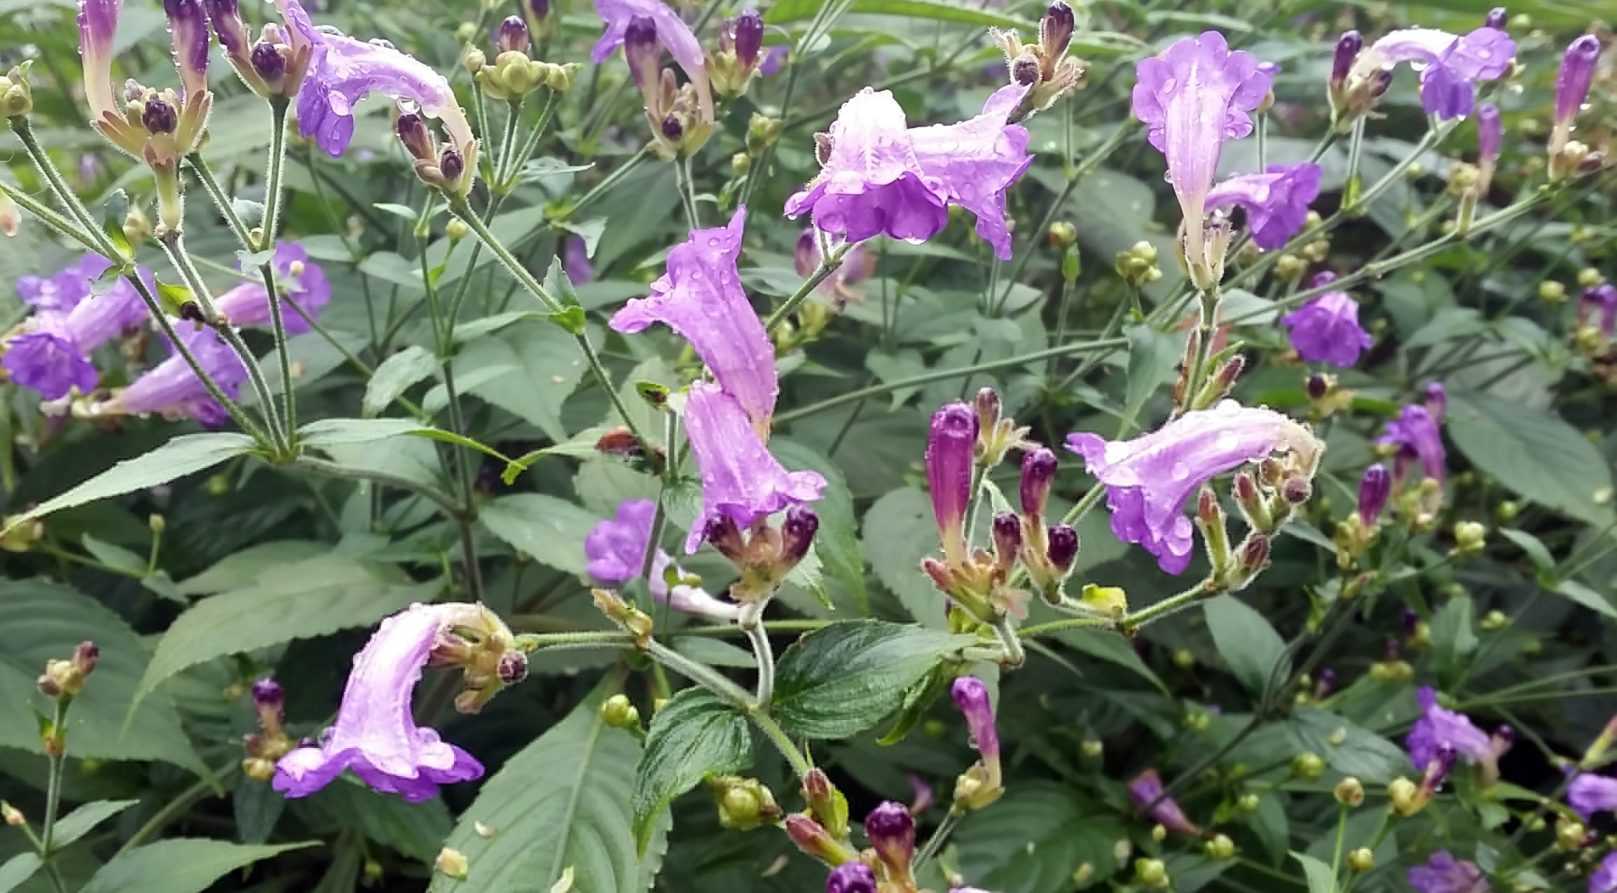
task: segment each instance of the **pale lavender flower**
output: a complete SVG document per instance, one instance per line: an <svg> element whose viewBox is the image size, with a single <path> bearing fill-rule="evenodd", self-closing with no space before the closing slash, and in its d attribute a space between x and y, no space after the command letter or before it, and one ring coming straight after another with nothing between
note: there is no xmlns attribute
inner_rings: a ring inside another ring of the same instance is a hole
<svg viewBox="0 0 1617 893"><path fill-rule="evenodd" d="M1603 859L1597 868L1590 876L1588 884L1588 893L1617 893L1617 852L1612 852Z"/></svg>
<svg viewBox="0 0 1617 893"><path fill-rule="evenodd" d="M1192 835L1201 834L1199 827L1187 817L1174 799L1162 796L1164 789L1158 771L1152 768L1145 770L1128 783L1127 788L1130 799L1138 810L1146 813L1154 821L1171 831Z"/></svg>
<svg viewBox="0 0 1617 893"><path fill-rule="evenodd" d="M1359 304L1346 291L1330 291L1304 304L1297 309L1281 317L1281 324L1286 327L1292 346L1306 362L1321 362L1344 368L1354 366L1362 352L1374 342L1358 321ZM1326 284L1331 280L1320 281L1317 276L1314 287Z"/></svg>
<svg viewBox="0 0 1617 893"><path fill-rule="evenodd" d="M964 403L951 403L933 413L924 459L933 509L946 557L955 565L966 559L965 514L970 501L975 449L979 426L978 417L971 407Z"/></svg>
<svg viewBox="0 0 1617 893"><path fill-rule="evenodd" d="M115 339L135 330L149 318L147 306L132 284L121 277L103 291L78 302L66 314L64 320L67 331L80 351L87 354ZM155 293L156 289L155 277L149 269L140 267L138 274L148 289Z"/></svg>
<svg viewBox="0 0 1617 893"><path fill-rule="evenodd" d="M580 236L566 236L563 242L562 254L563 268L569 280L576 285L592 282L595 277L595 271L590 259L587 244Z"/></svg>
<svg viewBox="0 0 1617 893"><path fill-rule="evenodd" d="M1222 34L1212 30L1195 37L1182 38L1157 55L1137 62L1131 112L1146 125L1148 142L1165 155L1169 178L1182 210L1186 256L1197 262L1204 256L1204 222L1208 193L1212 189L1223 141L1248 136L1254 127L1251 115L1271 89L1274 73L1248 52L1231 50Z"/></svg>
<svg viewBox="0 0 1617 893"><path fill-rule="evenodd" d="M99 381L99 373L84 352L80 350L67 329L64 316L59 314L43 314L33 318L25 331L10 338L0 348L0 364L9 379L19 385L37 391L45 400L57 400L76 390L80 393L90 393Z"/></svg>
<svg viewBox="0 0 1617 893"><path fill-rule="evenodd" d="M1435 761L1440 760L1442 749L1452 749L1455 755L1471 763L1487 761L1493 753L1491 737L1479 729L1464 715L1444 708L1437 703L1436 692L1431 686L1423 686L1417 690L1417 700L1422 712L1405 739L1405 746L1416 769L1423 772Z"/></svg>
<svg viewBox="0 0 1617 893"><path fill-rule="evenodd" d="M1089 432L1068 435L1066 448L1084 457L1088 471L1107 487L1112 532L1122 541L1141 544L1158 559L1159 568L1170 574L1183 573L1190 560L1194 526L1183 510L1186 501L1210 478L1279 451L1291 451L1310 474L1324 448L1307 427L1269 409L1244 407L1228 399L1211 409L1189 412L1155 431L1127 441L1110 441Z"/></svg>
<svg viewBox="0 0 1617 893"><path fill-rule="evenodd" d="M1496 169L1503 138L1501 117L1498 107L1492 103L1483 103L1478 106L1476 114L1477 121L1478 165L1479 177L1475 192L1480 196L1486 196L1490 189L1491 181Z"/></svg>
<svg viewBox="0 0 1617 893"><path fill-rule="evenodd" d="M951 687L951 698L965 718L970 735L971 744L986 762L999 760L1000 744L997 732L994 710L985 683L973 676L960 676L955 679Z"/></svg>
<svg viewBox="0 0 1617 893"><path fill-rule="evenodd" d="M1593 35L1586 34L1574 40L1566 49L1556 80L1555 121L1557 125L1567 124L1576 116L1586 100L1590 89L1601 48L1599 39Z"/></svg>
<svg viewBox="0 0 1617 893"><path fill-rule="evenodd" d="M706 66L706 56L700 41L675 10L659 0L595 0L596 12L605 21L606 29L592 49L591 60L598 64L606 60L623 43L631 21L637 18L649 19L655 26L657 39L670 53L696 88L705 121L713 121L714 115L709 78Z"/></svg>
<svg viewBox="0 0 1617 893"><path fill-rule="evenodd" d="M687 552L695 552L705 537L709 523L727 519L743 530L769 515L793 505L818 500L827 481L815 471L788 471L769 453L743 407L728 393L712 383L696 382L688 389L684 417L688 439L702 478L703 505L686 541Z"/></svg>
<svg viewBox="0 0 1617 893"><path fill-rule="evenodd" d="M723 389L743 408L761 435L767 434L779 389L773 344L747 298L736 268L745 227L746 208L736 210L728 226L690 231L690 239L668 251L666 274L652 283L649 297L632 300L614 315L609 325L618 332L637 333L657 322L667 325L690 342Z"/></svg>
<svg viewBox="0 0 1617 893"><path fill-rule="evenodd" d="M1395 462L1395 477L1402 481L1413 462L1418 460L1426 476L1442 482L1446 475L1446 454L1439 428L1440 415L1436 414L1427 406L1410 404L1403 407L1398 418L1388 421L1383 433L1377 440L1378 445L1396 447Z"/></svg>
<svg viewBox="0 0 1617 893"><path fill-rule="evenodd" d="M876 879L871 869L861 862L854 861L843 864L834 869L827 878L826 893L877 893Z"/></svg>
<svg viewBox="0 0 1617 893"><path fill-rule="evenodd" d="M1617 778L1593 773L1580 773L1573 779L1568 788L1566 796L1568 804L1587 822L1598 812L1610 812L1617 813Z"/></svg>
<svg viewBox="0 0 1617 893"><path fill-rule="evenodd" d="M1304 226L1311 202L1319 195L1322 170L1318 165L1310 163L1270 165L1265 173L1234 176L1219 183L1208 192L1205 205L1208 211L1232 205L1241 207L1245 212L1245 224L1255 244L1269 250L1280 248Z"/></svg>
<svg viewBox="0 0 1617 893"><path fill-rule="evenodd" d="M59 272L46 277L27 275L19 277L16 283L16 291L21 300L37 311L66 313L91 294L93 285L111 265L110 261L98 254L86 254Z"/></svg>
<svg viewBox="0 0 1617 893"><path fill-rule="evenodd" d="M1491 889L1481 871L1474 863L1457 859L1447 851L1434 852L1425 864L1410 868L1407 873L1408 884L1418 893L1490 893Z"/></svg>
<svg viewBox="0 0 1617 893"><path fill-rule="evenodd" d="M779 45L765 48L758 70L759 75L766 78L775 76L783 70L790 54L790 47L786 45Z"/></svg>
<svg viewBox="0 0 1617 893"><path fill-rule="evenodd" d="M911 128L909 132L916 157L926 175L938 183L947 201L973 213L976 233L993 248L997 257L1006 262L1012 258L1012 237L1006 223L1006 197L1009 189L1034 161L1028 150L1030 136L1026 128L1008 122L1028 91L1025 86L1012 84L999 89L988 98L977 116L956 124Z"/></svg>
<svg viewBox="0 0 1617 893"><path fill-rule="evenodd" d="M595 581L608 586L619 586L639 576L655 520L656 502L649 500L625 500L619 505L614 518L600 521L592 528L585 541L587 569ZM697 586L682 584L668 585L666 572L672 563L671 557L659 547L654 557L648 582L649 590L654 599L682 612L722 621L734 620L738 616L739 606L716 598ZM684 574L677 565L672 568L676 577Z"/></svg>
<svg viewBox="0 0 1617 893"><path fill-rule="evenodd" d="M365 647L355 656L335 724L321 735L319 747L307 746L293 750L278 761L272 788L290 798L306 797L325 787L348 768L376 791L398 794L407 801L418 802L437 796L439 785L481 778L484 766L464 750L442 741L434 729L417 727L412 714L413 691L436 645L455 624L477 617L480 608L463 602L435 605L417 604L384 620Z"/></svg>
<svg viewBox="0 0 1617 893"><path fill-rule="evenodd" d="M103 412L129 414L157 413L172 419L190 417L209 427L221 426L228 417L226 410L214 400L178 350L116 394L100 407ZM227 396L235 399L248 373L238 357L214 330L185 324L179 327L177 332L182 341Z"/></svg>
<svg viewBox="0 0 1617 893"><path fill-rule="evenodd" d="M1515 44L1503 30L1484 26L1461 36L1435 29L1413 28L1393 31L1379 39L1357 58L1349 78L1353 82L1370 83L1383 77L1400 63L1407 62L1420 71L1420 94L1424 110L1442 120L1468 116L1472 111L1479 82L1497 79L1509 71L1516 52Z"/></svg>
<svg viewBox="0 0 1617 893"><path fill-rule="evenodd" d="M98 374L89 356L106 343L135 329L147 318L146 306L131 284L120 278L99 294L93 294L94 281L110 264L97 255L88 255L65 270L49 278L21 277L18 289L43 307L0 346L0 365L16 383L40 393L46 400L57 400L75 390L88 394L98 382ZM150 271L141 267L139 273L149 287L156 287Z"/></svg>
<svg viewBox="0 0 1617 893"><path fill-rule="evenodd" d="M281 301L284 327L288 333L297 334L309 331L313 321L332 297L332 288L321 266L310 260L307 250L297 242L282 242L276 247L273 257L278 293ZM244 282L215 297L216 308L233 326L260 327L271 325L272 320L267 290L263 282Z"/></svg>

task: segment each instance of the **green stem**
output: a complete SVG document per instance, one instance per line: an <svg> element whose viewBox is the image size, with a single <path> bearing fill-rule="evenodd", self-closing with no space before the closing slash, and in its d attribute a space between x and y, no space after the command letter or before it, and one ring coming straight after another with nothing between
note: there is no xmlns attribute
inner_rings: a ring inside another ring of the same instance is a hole
<svg viewBox="0 0 1617 893"><path fill-rule="evenodd" d="M247 229L200 152L199 151L187 156L186 162L225 220L238 242L247 250L252 250L253 242Z"/></svg>
<svg viewBox="0 0 1617 893"><path fill-rule="evenodd" d="M1076 629L1110 629L1114 623L1107 618L1090 616L1092 617L1075 617L1041 623L1021 629L1018 634L1024 638L1036 638Z"/></svg>
<svg viewBox="0 0 1617 893"><path fill-rule="evenodd" d="M765 321L764 327L766 332L771 332L777 325L788 317L822 283L841 266L846 255L851 248L851 244L844 244L822 258L820 263L814 271L784 303L773 311Z"/></svg>
<svg viewBox="0 0 1617 893"><path fill-rule="evenodd" d="M283 199L283 182L285 163L285 136L288 99L282 95L270 99L272 114L272 133L266 177L265 209L262 238L257 250L271 252L276 242ZM281 298L272 256L260 265L270 311L272 330L282 374L286 444L289 452L295 452L297 435L296 399Z"/></svg>
<svg viewBox="0 0 1617 893"><path fill-rule="evenodd" d="M114 858L142 844L206 795L215 786L205 779L195 783L168 801L132 835L124 842L114 854ZM239 760L209 774L221 784L239 770Z"/></svg>
<svg viewBox="0 0 1617 893"><path fill-rule="evenodd" d="M767 712L755 711L750 714L751 719L761 732L771 741L786 760L799 779L807 776L813 767L781 726Z"/></svg>
<svg viewBox="0 0 1617 893"><path fill-rule="evenodd" d="M559 219L572 219L577 212L591 204L627 176L647 158L651 151L651 144L647 143L606 176L568 209Z"/></svg>
<svg viewBox="0 0 1617 893"><path fill-rule="evenodd" d="M762 614L768 603L768 599L743 605L737 624L747 638L755 655L757 678L755 701L761 710L767 710L773 698L775 668L773 650L766 630L761 622Z"/></svg>
<svg viewBox="0 0 1617 893"><path fill-rule="evenodd" d="M48 753L47 794L45 812L40 835L40 857L45 863L53 886L61 893L66 893L66 888L54 862L52 848L55 826L59 813L66 759L64 753ZM66 743L64 726L67 710L66 695L55 700L51 731L58 740Z"/></svg>
<svg viewBox="0 0 1617 893"><path fill-rule="evenodd" d="M913 864L917 871L936 855L965 814L963 810L952 807L945 817L917 853Z"/></svg>
<svg viewBox="0 0 1617 893"><path fill-rule="evenodd" d="M1204 598L1216 594L1208 591L1208 581L1204 580L1197 583L1189 589L1134 612L1127 614L1117 625L1127 634L1131 634L1140 627L1187 608Z"/></svg>

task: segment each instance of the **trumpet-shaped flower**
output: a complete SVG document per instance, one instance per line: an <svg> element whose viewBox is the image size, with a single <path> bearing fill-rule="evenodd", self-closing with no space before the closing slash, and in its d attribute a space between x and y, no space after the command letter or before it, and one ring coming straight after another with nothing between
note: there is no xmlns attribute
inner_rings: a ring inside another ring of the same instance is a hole
<svg viewBox="0 0 1617 893"><path fill-rule="evenodd" d="M1422 711L1405 740L1405 746L1416 769L1423 771L1434 761L1440 759L1440 752L1448 748L1457 756L1473 763L1487 760L1493 751L1490 736L1478 728L1464 715L1444 708L1437 703L1435 690L1429 686L1423 686L1417 692L1417 701Z"/></svg>
<svg viewBox="0 0 1617 893"><path fill-rule="evenodd" d="M1593 773L1579 773L1569 785L1566 796L1568 804L1587 821L1600 812L1610 812L1617 813L1617 778Z"/></svg>
<svg viewBox="0 0 1617 893"><path fill-rule="evenodd" d="M1420 71L1420 95L1424 111L1441 119L1450 119L1470 115L1474 106L1478 83L1497 79L1509 71L1516 52L1514 41L1501 29L1484 26L1462 35L1426 28L1412 28L1393 31L1376 41L1357 57L1348 76L1348 92L1379 94L1385 87L1387 75L1400 63L1408 62ZM1372 96L1360 103L1365 105L1374 100Z"/></svg>
<svg viewBox="0 0 1617 893"><path fill-rule="evenodd" d="M309 259L308 251L297 242L282 242L275 248L273 259L278 294L283 305L282 314L286 332L293 334L309 331L312 322L331 298L332 288L321 266ZM239 326L266 326L272 321L266 284L260 282L244 282L215 297L216 308L231 324Z"/></svg>
<svg viewBox="0 0 1617 893"><path fill-rule="evenodd" d="M1207 194L1206 207L1209 211L1235 205L1245 210L1246 226L1255 244L1269 250L1280 248L1304 226L1311 202L1319 195L1322 169L1314 163L1270 165L1265 173L1235 176L1218 183Z"/></svg>
<svg viewBox="0 0 1617 893"><path fill-rule="evenodd" d="M1418 460L1426 476L1441 482L1446 477L1446 454L1439 427L1441 412L1424 405L1405 405L1397 418L1389 421L1376 443L1395 448L1395 477L1401 481L1412 463Z"/></svg>
<svg viewBox="0 0 1617 893"><path fill-rule="evenodd" d="M168 418L192 418L209 427L221 426L228 417L226 410L213 398L181 354L176 350L167 358L146 372L99 407L102 412L118 414L158 413ZM178 333L185 346L225 394L234 399L248 373L240 359L214 330L187 325L180 326Z"/></svg>
<svg viewBox="0 0 1617 893"><path fill-rule="evenodd" d="M616 49L624 44L630 23L637 18L647 19L654 25L657 42L666 48L696 88L704 120L713 122L714 114L706 57L700 40L674 9L660 0L594 0L597 13L604 21L606 29L592 49L591 60L598 64L606 60Z"/></svg>
<svg viewBox="0 0 1617 893"><path fill-rule="evenodd" d="M1457 859L1446 850L1433 853L1425 864L1410 868L1407 873L1408 884L1418 893L1488 893L1491 889L1478 866L1469 861Z"/></svg>

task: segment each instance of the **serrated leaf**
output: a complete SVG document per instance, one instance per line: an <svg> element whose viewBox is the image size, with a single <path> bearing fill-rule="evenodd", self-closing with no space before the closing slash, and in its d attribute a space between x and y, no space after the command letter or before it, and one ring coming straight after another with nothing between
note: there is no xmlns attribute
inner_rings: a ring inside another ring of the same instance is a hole
<svg viewBox="0 0 1617 893"><path fill-rule="evenodd" d="M732 706L705 689L694 687L680 691L654 715L636 771L633 801L636 845L643 849L655 828L655 821L674 798L693 788L709 775L739 772L752 764L753 756L751 732L747 719Z"/></svg>
<svg viewBox="0 0 1617 893"><path fill-rule="evenodd" d="M163 681L189 667L216 658L254 650L297 639L315 637L351 627L366 626L417 601L429 601L442 584L435 582L413 584L397 569L338 555L329 555L266 570L254 584L203 599L179 616L163 635L129 708L134 714L141 699Z"/></svg>
<svg viewBox="0 0 1617 893"><path fill-rule="evenodd" d="M561 421L561 407L578 385L586 365L571 336L559 328L534 320L515 323L495 336L478 339L464 346L451 363L462 393L478 397L533 424L555 443L566 440L569 433ZM440 384L423 397L424 405L431 406L447 400L447 390ZM499 374L478 377L476 373L499 368Z"/></svg>
<svg viewBox="0 0 1617 893"><path fill-rule="evenodd" d="M921 559L938 551L938 535L929 497L918 488L904 487L885 494L868 509L863 520L864 551L869 556L875 574L886 588L894 593L917 621L930 628L946 628L947 599L918 567Z"/></svg>
<svg viewBox="0 0 1617 893"><path fill-rule="evenodd" d="M917 626L874 621L848 621L833 624L805 636L786 650L778 663L771 713L791 734L818 739L843 739L870 728L894 712L909 689L922 681L940 659L975 641L975 637L950 634Z"/></svg>
<svg viewBox="0 0 1617 893"><path fill-rule="evenodd" d="M178 583L175 588L180 594L190 596L216 593L252 584L267 570L282 567L314 557L330 550L329 544L303 540L277 540L258 544L225 557L204 571Z"/></svg>
<svg viewBox="0 0 1617 893"><path fill-rule="evenodd" d="M1520 496L1594 525L1607 523L1613 518L1611 469L1594 445L1559 417L1523 404L1481 394L1458 392L1451 394L1444 426L1457 446L1474 465Z"/></svg>
<svg viewBox="0 0 1617 893"><path fill-rule="evenodd" d="M80 838L101 823L139 802L139 800L102 800L85 803L61 818L55 826L52 841L52 853L64 848Z"/></svg>
<svg viewBox="0 0 1617 893"><path fill-rule="evenodd" d="M414 804L372 790L362 784L344 779L327 787L299 805L323 813L336 828L357 830L370 840L391 848L424 864L431 864L454 825L442 798Z"/></svg>
<svg viewBox="0 0 1617 893"><path fill-rule="evenodd" d="M1290 661L1285 655L1285 643L1263 615L1231 595L1223 595L1206 602L1204 608L1208 626L1217 649L1231 671L1252 695L1263 695L1271 679L1283 680L1289 671Z"/></svg>
<svg viewBox="0 0 1617 893"><path fill-rule="evenodd" d="M1105 884L1117 866L1117 844L1129 837L1126 828L1115 819L1106 817L1102 810L1075 797L1071 791L1049 783L1018 784L989 809L969 815L954 838L961 870L975 885L1001 893L1065 893L1075 888L1074 872L1086 862L1091 866L1087 881L1077 888Z"/></svg>
<svg viewBox="0 0 1617 893"><path fill-rule="evenodd" d="M828 482L815 508L821 522L814 542L814 548L825 573L841 584L843 589L852 596L861 613L868 613L868 595L865 584L865 557L859 538L853 499L841 470L819 452L786 438L774 438L770 444L770 449L786 468L793 470L811 469L819 472Z"/></svg>
<svg viewBox="0 0 1617 893"><path fill-rule="evenodd" d="M522 493L498 498L479 509L479 519L495 536L547 566L571 573L583 574L585 570L584 538L599 519L578 506L555 497L541 494Z"/></svg>
<svg viewBox="0 0 1617 893"><path fill-rule="evenodd" d="M434 874L428 893L545 893L571 869L577 890L592 893L642 893L649 888L661 863L669 819L661 820L643 857L636 854L630 805L633 781L630 770L639 760L640 745L630 733L605 726L598 713L603 699L619 690L624 675L615 672L559 723L517 753L486 783L444 844L466 854L470 868L467 879L458 882L441 874Z"/></svg>
<svg viewBox="0 0 1617 893"><path fill-rule="evenodd" d="M312 841L278 845L242 845L215 840L194 838L175 838L163 840L127 851L111 860L96 873L80 893L202 893L218 879L239 868L287 851L320 845L318 841Z"/></svg>
<svg viewBox="0 0 1617 893"><path fill-rule="evenodd" d="M362 403L362 415L368 417L378 415L409 388L435 373L437 369L437 359L431 352L418 345L411 345L388 357L375 368L367 383Z"/></svg>

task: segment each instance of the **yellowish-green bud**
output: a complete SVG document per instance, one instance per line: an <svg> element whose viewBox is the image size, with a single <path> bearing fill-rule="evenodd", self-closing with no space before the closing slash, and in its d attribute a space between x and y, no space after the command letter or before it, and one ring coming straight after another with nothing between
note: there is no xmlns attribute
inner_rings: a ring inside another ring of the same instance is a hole
<svg viewBox="0 0 1617 893"><path fill-rule="evenodd" d="M731 169L732 175L737 177L744 176L750 171L751 163L751 156L744 152L738 152L733 155L731 159Z"/></svg>
<svg viewBox="0 0 1617 893"><path fill-rule="evenodd" d="M1195 657L1193 652L1185 648L1175 649L1173 656L1173 662L1176 667L1183 670L1189 670L1195 666Z"/></svg>
<svg viewBox="0 0 1617 893"><path fill-rule="evenodd" d="M1339 781L1333 791L1335 798L1339 804L1351 807L1358 807L1363 803L1365 792L1361 781L1357 777L1349 776Z"/></svg>
<svg viewBox="0 0 1617 893"><path fill-rule="evenodd" d="M22 812L8 802L0 801L0 818L3 818L6 825L13 827L18 827L26 824L26 818Z"/></svg>
<svg viewBox="0 0 1617 893"><path fill-rule="evenodd" d="M1099 760L1104 754L1104 744L1102 740L1091 738L1085 738L1081 744L1081 753L1086 759L1093 760Z"/></svg>
<svg viewBox="0 0 1617 893"><path fill-rule="evenodd" d="M1311 752L1305 752L1296 755L1291 762L1291 771L1294 776L1304 779L1318 779L1325 769L1324 761L1318 755Z"/></svg>
<svg viewBox="0 0 1617 893"><path fill-rule="evenodd" d="M1406 817L1411 816L1420 811L1424 804L1419 795L1419 788L1416 783L1405 777L1399 777L1389 784L1387 791L1392 808L1398 815Z"/></svg>
<svg viewBox="0 0 1617 893"><path fill-rule="evenodd" d="M1368 848L1360 847L1350 851L1347 857L1347 864L1350 870L1356 873L1366 873L1375 867L1374 853Z"/></svg>
<svg viewBox="0 0 1617 893"><path fill-rule="evenodd" d="M446 224L445 231L445 235L452 241L459 241L468 235L470 231L468 225L462 220L458 218L453 218Z"/></svg>
<svg viewBox="0 0 1617 893"><path fill-rule="evenodd" d="M1600 285L1605 281L1605 276L1597 269L1593 267L1588 267L1580 269L1577 277L1578 283L1581 287L1588 288Z"/></svg>
<svg viewBox="0 0 1617 893"><path fill-rule="evenodd" d="M1587 833L1586 827L1580 822L1562 818L1556 824L1556 847L1564 851L1571 851L1581 848L1584 844Z"/></svg>
<svg viewBox="0 0 1617 893"><path fill-rule="evenodd" d="M1236 847L1232 839L1227 835L1220 833L1205 842L1204 851L1209 858L1220 861L1232 859L1236 853Z"/></svg>
<svg viewBox="0 0 1617 893"><path fill-rule="evenodd" d="M1509 618L1505 613L1496 609L1486 613L1480 621L1480 625L1483 630L1491 632L1504 629L1509 623Z"/></svg>
<svg viewBox="0 0 1617 893"><path fill-rule="evenodd" d="M1463 554L1472 554L1482 551L1486 543L1487 527L1479 522L1469 521L1461 521L1454 524L1453 533L1456 543L1456 550Z"/></svg>
<svg viewBox="0 0 1617 893"><path fill-rule="evenodd" d="M0 80L0 112L7 117L24 117L32 111L31 87L28 78L28 72L32 62L26 62L9 70Z"/></svg>
<svg viewBox="0 0 1617 893"><path fill-rule="evenodd" d="M1237 800L1236 805L1239 810L1246 813L1255 813L1260 805L1260 797L1255 793L1248 792L1244 794Z"/></svg>
<svg viewBox="0 0 1617 893"><path fill-rule="evenodd" d="M1057 249L1064 249L1074 244L1077 238L1077 233L1074 224L1069 221L1056 221L1049 226L1048 235L1050 246Z"/></svg>
<svg viewBox="0 0 1617 893"><path fill-rule="evenodd" d="M1140 885L1150 889L1168 889L1170 882L1170 878L1165 864L1162 860L1149 858L1141 858L1134 861L1135 879Z"/></svg>
<svg viewBox="0 0 1617 893"><path fill-rule="evenodd" d="M1151 831L1151 835L1154 841L1160 843L1166 839L1168 832L1165 826L1159 823L1154 825Z"/></svg>
<svg viewBox="0 0 1617 893"><path fill-rule="evenodd" d="M640 727L640 717L637 709L626 696L620 693L612 696L602 703L600 714L602 721L608 726L624 729Z"/></svg>
<svg viewBox="0 0 1617 893"><path fill-rule="evenodd" d="M448 847L444 847L435 859L434 867L439 872L451 878L458 880L464 880L469 874L469 863L465 854L458 850Z"/></svg>

